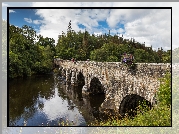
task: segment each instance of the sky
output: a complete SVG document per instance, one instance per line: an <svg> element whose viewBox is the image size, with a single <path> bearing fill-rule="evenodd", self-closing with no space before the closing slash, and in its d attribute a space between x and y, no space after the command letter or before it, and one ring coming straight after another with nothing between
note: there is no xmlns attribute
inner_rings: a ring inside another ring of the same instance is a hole
<svg viewBox="0 0 179 134"><path fill-rule="evenodd" d="M9 18L10 24L20 27L24 25L32 26L37 33L45 37L49 37L55 39L57 44L58 37L63 31L66 33L70 19L71 21L71 28L77 32L81 30L82 32L86 29L90 34L100 35L101 34L108 34L109 30L110 30L111 35L118 34L121 38L122 34L124 38L129 39L134 38L138 42L143 43L147 46L152 46L152 48L156 50L161 47L165 50L171 50L171 9L112 9L107 9L13 9L9 10ZM115 3L114 2L108 3L102 2L88 3L76 2L76 3L54 2L49 3L47 2L39 3L41 2L28 2L24 4L15 2L6 2L2 4L2 19L7 20L7 12L5 11L7 6L16 6L39 7L69 7L78 6L76 7L84 6L89 7L94 6L113 7L140 7L140 6L144 7L149 6L153 7L160 6L164 6L171 7L167 4L155 3L146 3L142 4L137 2L133 3L126 4L125 2ZM177 43L172 49L178 47Z"/></svg>

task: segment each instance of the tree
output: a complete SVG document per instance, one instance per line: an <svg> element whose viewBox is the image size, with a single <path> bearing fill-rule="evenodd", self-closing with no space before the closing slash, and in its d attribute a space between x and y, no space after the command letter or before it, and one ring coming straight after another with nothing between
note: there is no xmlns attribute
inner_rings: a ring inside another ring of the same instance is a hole
<svg viewBox="0 0 179 134"><path fill-rule="evenodd" d="M55 43L54 39L48 37L44 38L41 35L37 36L36 33L33 28L26 25L22 26L22 28L16 27L13 25L9 25L9 64L9 77L11 78L29 76L33 74L34 73L47 73L51 71L53 67L52 65L54 55L55 55Z"/></svg>
<svg viewBox="0 0 179 134"><path fill-rule="evenodd" d="M162 55L162 62L165 63L170 63L171 61L171 51L164 51Z"/></svg>
<svg viewBox="0 0 179 134"><path fill-rule="evenodd" d="M121 49L119 45L112 43L107 43L103 45L100 49L96 49L92 51L91 50L91 54L90 56L91 60L102 61L116 62L120 60L119 59L121 54Z"/></svg>
<svg viewBox="0 0 179 134"><path fill-rule="evenodd" d="M142 49L136 49L134 53L134 56L135 62L141 62L139 63L146 62L147 56L148 58L148 53L144 52L146 51Z"/></svg>

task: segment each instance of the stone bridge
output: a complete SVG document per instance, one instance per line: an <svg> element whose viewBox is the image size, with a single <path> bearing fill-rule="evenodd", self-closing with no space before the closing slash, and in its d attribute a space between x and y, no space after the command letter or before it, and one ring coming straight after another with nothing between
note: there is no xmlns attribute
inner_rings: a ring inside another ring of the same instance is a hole
<svg viewBox="0 0 179 134"><path fill-rule="evenodd" d="M96 94L105 93L105 101L101 104L100 111L105 113L108 112L116 113L120 113L120 115L124 115L128 110L133 109L138 105L139 101L147 100L151 106L156 104L156 94L158 87L159 89L160 81L157 79L161 77L168 71L171 73L171 64L167 63L166 64L162 63L137 63L135 69L130 69L126 66L120 62L105 62L83 61L79 61L75 63L71 61L67 60L56 60L54 64L58 65L62 75L67 82L73 85L81 84L83 85L82 92L83 95L88 95L89 93Z"/></svg>

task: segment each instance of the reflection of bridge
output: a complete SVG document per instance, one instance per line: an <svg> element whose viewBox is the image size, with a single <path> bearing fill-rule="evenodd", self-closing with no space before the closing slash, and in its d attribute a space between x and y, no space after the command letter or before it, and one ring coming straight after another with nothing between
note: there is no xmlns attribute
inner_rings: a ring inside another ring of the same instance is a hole
<svg viewBox="0 0 179 134"><path fill-rule="evenodd" d="M125 108L130 105L130 109L140 100L146 100L152 104L156 103L155 93L159 87L160 83L157 78L164 76L162 75L166 73L166 71L170 71L170 64L158 63L137 63L136 67L135 72L130 70L120 62L105 62L83 61L78 61L76 64L71 61L58 60L54 63L59 66L62 72L65 76L67 82L71 82L71 84L75 84L79 82L80 79L84 81L84 84L82 90L82 94L94 93L96 94L101 93L105 93L105 99L100 108L102 112L106 111L111 110L115 112L119 110L122 115L127 109Z"/></svg>
<svg viewBox="0 0 179 134"><path fill-rule="evenodd" d="M104 95L102 95L92 98L88 96L82 96L82 87L78 86L71 85L66 83L67 84L61 84L61 88L62 87L60 90L64 92L68 97L69 99L67 100L71 100L73 101L68 101L69 109L74 109L74 107L77 107L81 114L85 120L86 121L91 123L95 121L95 117L97 119L101 117L99 114L99 107L104 100ZM93 101L98 100L98 102L96 103Z"/></svg>

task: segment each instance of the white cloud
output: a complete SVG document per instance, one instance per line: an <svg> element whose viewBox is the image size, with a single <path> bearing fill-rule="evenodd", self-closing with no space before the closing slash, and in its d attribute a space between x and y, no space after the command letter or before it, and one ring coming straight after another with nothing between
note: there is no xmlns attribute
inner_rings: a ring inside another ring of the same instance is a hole
<svg viewBox="0 0 179 134"><path fill-rule="evenodd" d="M24 18L24 22L25 21L29 23L32 23L36 25L42 24L43 21L41 20L33 20L30 18Z"/></svg>
<svg viewBox="0 0 179 134"><path fill-rule="evenodd" d="M145 9L135 10L137 9L132 10L128 10L122 9L124 10L112 10L111 14L110 12L110 17L108 18L107 19L108 24L113 28L115 28L117 24L122 21L124 22L124 26L125 30L124 38L129 38L127 39L134 38L139 42L141 43L145 42L146 46L151 46L151 44L154 49L158 49L156 48L161 47L165 50L168 49L171 45L171 11L169 10L163 9L159 10L158 8L157 10L151 9L153 10L149 9L150 10ZM114 29L113 31L117 31L118 30Z"/></svg>
<svg viewBox="0 0 179 134"><path fill-rule="evenodd" d="M9 13L15 13L15 11L13 10L9 10Z"/></svg>
<svg viewBox="0 0 179 134"><path fill-rule="evenodd" d="M46 116L49 121L51 121L59 118L60 117L65 117L69 119L67 120L75 120L75 117L79 117L76 119L79 120L81 116L77 108L75 106L73 110L69 110L67 106L69 106L68 102L67 100L63 100L62 98L58 96L58 88L55 88L55 95L51 98L48 100L43 99L45 98L40 98L40 102L41 100L44 104L43 110L42 110L43 112ZM80 122L78 120L77 124L78 126ZM73 105L73 102L72 103ZM65 106L67 107L64 107Z"/></svg>
<svg viewBox="0 0 179 134"><path fill-rule="evenodd" d="M36 11L36 15L39 15L43 20L43 25L41 25L39 32L39 34L46 36L47 35L50 37L55 39L57 43L58 37L58 35L62 33L63 30L66 33L70 19L71 21L71 25L73 30L77 31L81 30L83 32L84 30L77 25L82 24L86 27L86 29L90 34L94 33L98 33L102 31L96 28L99 26L98 21L104 21L109 11L110 10L91 10L93 11L86 10L68 9L70 10L62 9L52 9L44 10L46 9L41 9ZM48 31L54 31L49 35L48 33L50 32ZM57 3L56 7L58 5ZM56 35L54 34L57 33ZM38 6L37 4L36 6Z"/></svg>
<svg viewBox="0 0 179 134"><path fill-rule="evenodd" d="M32 19L28 18L24 18L24 22L25 21L29 23L32 23Z"/></svg>
<svg viewBox="0 0 179 134"><path fill-rule="evenodd" d="M159 47L161 47L166 50L170 45L171 47L171 12L170 10L166 10L160 9L162 10L157 9L159 10L153 10L148 14L143 17L137 19L126 23L125 26L125 33L127 37L133 37L138 40L136 41L142 42L146 42L146 46L151 46L151 44L153 48L156 49Z"/></svg>
<svg viewBox="0 0 179 134"><path fill-rule="evenodd" d="M41 20L33 20L33 23L37 25L40 24L41 24Z"/></svg>
<svg viewBox="0 0 179 134"><path fill-rule="evenodd" d="M125 32L125 30L121 28L115 28L117 29L112 29L110 30L110 34L115 35L113 34L118 34L119 35L121 33Z"/></svg>
<svg viewBox="0 0 179 134"><path fill-rule="evenodd" d="M41 34L55 39L57 43L58 35L63 31L66 33L68 26L69 21L72 20L72 29L76 31L84 31L84 29L79 28L78 25L81 24L85 26L87 31L92 34L93 33L106 33L110 30L111 34L123 34L124 38L135 38L135 40L141 43L145 42L146 46L152 46L156 49L159 47L166 49L170 48L171 44L171 14L169 10L163 9L116 9L108 10L106 9L85 11L85 10L70 9L66 10L64 9L54 10L56 9L50 10L41 9L36 12L37 16L38 15L42 18L43 24L40 28L39 33ZM84 3L80 2L73 3L69 2L69 3L62 2L58 3L58 2L53 3L43 2L45 3L34 2L31 6L48 7L67 7L65 6L71 7L76 6L80 7L91 6L95 7L96 6L104 6L110 7L108 6L123 7L138 7L143 6L143 7L147 6L151 7L158 6L165 6L169 7L167 3L163 3L163 4L155 2L156 3L141 3L143 2L127 3L121 2L113 3L105 2L101 3L95 2L91 3L85 2ZM106 21L110 29L101 27L99 30L98 25L99 27L98 21ZM117 25L120 23L124 24L124 28ZM38 20L37 23L41 23ZM51 31L51 34L48 32Z"/></svg>
<svg viewBox="0 0 179 134"><path fill-rule="evenodd" d="M95 36L102 35L102 32L96 33L95 31L94 34Z"/></svg>
<svg viewBox="0 0 179 134"><path fill-rule="evenodd" d="M97 27L98 25L98 21L95 19L93 19L89 16L91 12L78 10L74 9L64 10L63 9L55 10L56 9L51 10L39 9L41 10L37 10L36 14L43 18L43 25L41 25L39 32L39 34L45 35L55 39L57 43L58 37L58 35L62 33L63 30L66 33L70 20L71 20L71 26L73 30L78 31L80 30L83 31L85 30L81 28L79 28L79 26L77 25L82 24L85 26L86 26L86 30L90 32L94 32L93 29L93 27ZM49 31L53 32L49 35Z"/></svg>
<svg viewBox="0 0 179 134"><path fill-rule="evenodd" d="M123 33L125 30L121 28L119 28L118 31L119 33Z"/></svg>

